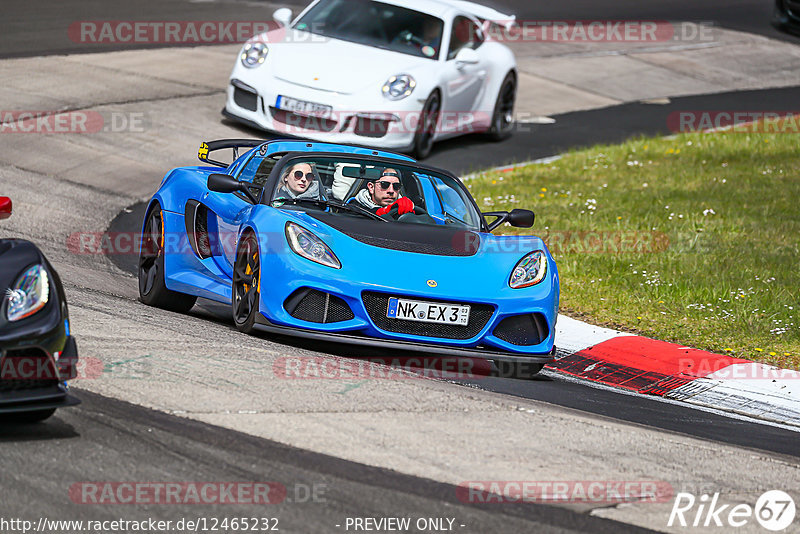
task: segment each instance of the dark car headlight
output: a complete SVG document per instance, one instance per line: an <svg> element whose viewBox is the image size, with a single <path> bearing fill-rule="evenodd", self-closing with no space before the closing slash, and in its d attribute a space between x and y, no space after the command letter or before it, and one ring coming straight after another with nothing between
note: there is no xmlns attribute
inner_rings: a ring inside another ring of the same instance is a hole
<svg viewBox="0 0 800 534"><path fill-rule="evenodd" d="M509 286L514 289L529 287L539 283L544 279L547 271L547 258L544 252L540 250L528 254L519 261L513 270L509 282Z"/></svg>
<svg viewBox="0 0 800 534"><path fill-rule="evenodd" d="M29 268L6 293L7 307L6 314L9 321L14 322L30 316L43 309L49 300L50 286L49 276L43 265L36 265Z"/></svg>

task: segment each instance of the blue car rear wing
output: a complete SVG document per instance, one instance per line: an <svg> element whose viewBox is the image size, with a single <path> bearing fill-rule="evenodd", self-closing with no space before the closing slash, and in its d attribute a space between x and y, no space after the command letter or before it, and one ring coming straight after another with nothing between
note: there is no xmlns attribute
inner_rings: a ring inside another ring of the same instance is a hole
<svg viewBox="0 0 800 534"><path fill-rule="evenodd" d="M259 146L267 142L266 140L248 139L224 139L201 143L198 152L198 159L202 162L220 167L226 168L231 164L212 159L209 157L212 152L225 149L233 149L233 161L239 158L239 148L251 148Z"/></svg>

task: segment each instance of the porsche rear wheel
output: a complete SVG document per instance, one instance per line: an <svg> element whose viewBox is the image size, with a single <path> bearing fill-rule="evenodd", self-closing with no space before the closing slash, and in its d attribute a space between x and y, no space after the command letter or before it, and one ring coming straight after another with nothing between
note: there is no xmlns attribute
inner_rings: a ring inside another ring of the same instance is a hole
<svg viewBox="0 0 800 534"><path fill-rule="evenodd" d="M414 139L413 151L413 155L416 159L421 160L429 156L432 150L434 137L441 112L441 102L439 93L435 91L428 98L423 107L418 123Z"/></svg>
<svg viewBox="0 0 800 534"><path fill-rule="evenodd" d="M504 79L497 97L492 119L492 124L488 134L489 138L493 141L501 141L511 137L513 126L513 116L516 98L517 83L515 74L511 71Z"/></svg>
<svg viewBox="0 0 800 534"><path fill-rule="evenodd" d="M253 332L258 312L260 295L260 259L257 241L253 233L249 232L241 238L237 251L233 270L232 293L232 311L235 324L238 330L248 334Z"/></svg>
<svg viewBox="0 0 800 534"><path fill-rule="evenodd" d="M197 297L169 290L165 284L164 249L165 237L162 210L157 203L148 213L143 235L138 268L139 291L140 301L148 305L182 313L188 312L196 303Z"/></svg>

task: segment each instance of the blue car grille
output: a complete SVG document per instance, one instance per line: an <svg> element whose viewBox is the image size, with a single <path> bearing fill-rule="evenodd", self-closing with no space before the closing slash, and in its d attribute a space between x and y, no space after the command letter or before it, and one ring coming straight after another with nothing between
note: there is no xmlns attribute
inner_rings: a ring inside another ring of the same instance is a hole
<svg viewBox="0 0 800 534"><path fill-rule="evenodd" d="M531 313L533 314L518 315L505 318L496 326L493 332L494 336L513 345L522 346L531 346L540 344L549 336L549 329L546 318L541 313Z"/></svg>
<svg viewBox="0 0 800 534"><path fill-rule="evenodd" d="M346 321L354 319L352 311L345 301L338 297L324 292L308 288L304 288L294 292L284 303L284 308L294 317L301 320L317 323L333 323Z"/></svg>
<svg viewBox="0 0 800 534"><path fill-rule="evenodd" d="M363 292L362 297L366 310L374 324L380 329L391 332L443 339L457 339L461 340L473 338L479 334L490 320L494 312L494 307L490 305L448 301L426 298L421 300L433 302L445 302L451 304L466 304L470 306L470 315L468 324L464 326L420 322L388 318L387 313L389 298L394 297L407 298L402 296L384 294L372 292Z"/></svg>

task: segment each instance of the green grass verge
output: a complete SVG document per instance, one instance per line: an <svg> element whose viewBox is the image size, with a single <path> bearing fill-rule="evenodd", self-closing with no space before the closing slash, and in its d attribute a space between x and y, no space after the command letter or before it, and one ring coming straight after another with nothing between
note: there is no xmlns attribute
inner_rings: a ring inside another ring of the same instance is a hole
<svg viewBox="0 0 800 534"><path fill-rule="evenodd" d="M543 237L553 252L560 270L562 312L598 324L616 327L647 336L790 368L800 367L800 134L693 133L667 138L638 138L622 144L575 151L550 164L526 166L507 173L489 172L466 182L483 211L527 208L536 211L535 233ZM531 232L503 227L503 234Z"/></svg>

